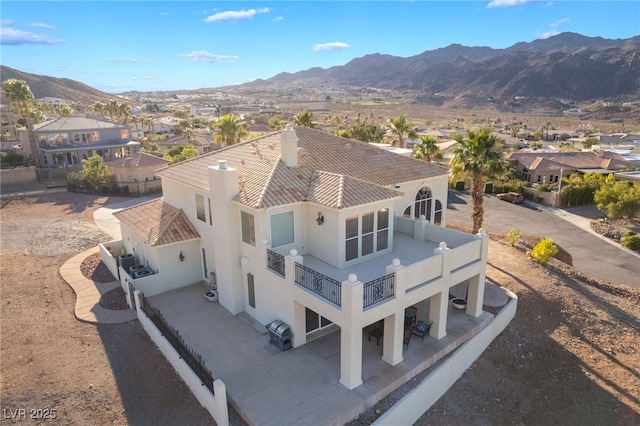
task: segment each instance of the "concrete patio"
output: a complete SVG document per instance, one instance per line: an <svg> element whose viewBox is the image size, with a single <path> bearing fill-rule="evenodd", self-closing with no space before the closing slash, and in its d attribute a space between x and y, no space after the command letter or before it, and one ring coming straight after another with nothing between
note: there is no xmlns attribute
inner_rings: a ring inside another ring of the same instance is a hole
<svg viewBox="0 0 640 426"><path fill-rule="evenodd" d="M362 385L350 391L340 383L340 331L338 327L318 332L317 338L302 346L284 352L269 343L269 335L264 324L259 324L244 313L234 316L217 303L208 301L203 297L207 287L202 284L196 284L149 298L148 302L161 312L170 325L178 331L188 346L201 356L214 378L222 380L226 385L228 401L249 425L320 425L343 424L374 405L385 396L447 355L492 322L493 315L485 312L478 318L473 318L450 306L447 325L447 336L439 340L429 337L421 338L413 336L403 354L404 360L396 366L391 366L382 360L382 341L378 345L374 336L369 341L368 330L363 330L363 350ZM429 305L428 300L417 305L419 320L427 321ZM489 298L502 290L487 284Z"/></svg>

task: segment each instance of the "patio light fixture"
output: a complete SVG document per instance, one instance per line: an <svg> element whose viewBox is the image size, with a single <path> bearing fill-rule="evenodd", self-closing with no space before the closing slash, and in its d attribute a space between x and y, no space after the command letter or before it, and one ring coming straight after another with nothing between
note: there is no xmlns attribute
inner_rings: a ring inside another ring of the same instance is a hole
<svg viewBox="0 0 640 426"><path fill-rule="evenodd" d="M185 257L182 251L180 251L179 256L180 261L183 262Z"/></svg>
<svg viewBox="0 0 640 426"><path fill-rule="evenodd" d="M318 212L316 221L319 226L323 224L324 222L324 217L321 212Z"/></svg>

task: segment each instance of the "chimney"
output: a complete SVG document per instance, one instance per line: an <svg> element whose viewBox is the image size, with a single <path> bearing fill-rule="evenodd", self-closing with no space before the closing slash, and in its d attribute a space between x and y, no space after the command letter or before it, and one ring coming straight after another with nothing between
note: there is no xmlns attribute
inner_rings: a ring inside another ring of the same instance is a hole
<svg viewBox="0 0 640 426"><path fill-rule="evenodd" d="M286 166L291 167L297 167L297 146L298 138L294 129L288 124L281 134L281 159Z"/></svg>

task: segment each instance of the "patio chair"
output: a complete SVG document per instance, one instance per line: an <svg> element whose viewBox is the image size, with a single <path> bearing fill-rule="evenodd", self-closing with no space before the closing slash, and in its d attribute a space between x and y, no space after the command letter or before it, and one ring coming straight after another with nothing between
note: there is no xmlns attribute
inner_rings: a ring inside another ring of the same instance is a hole
<svg viewBox="0 0 640 426"><path fill-rule="evenodd" d="M415 306L411 306L405 309L404 318L404 325L405 329L411 329L415 324L417 317L417 309Z"/></svg>
<svg viewBox="0 0 640 426"><path fill-rule="evenodd" d="M423 322L424 321L420 321L412 328L411 333L421 338L422 341L424 341L424 337L428 335L432 324L431 322L427 323Z"/></svg>

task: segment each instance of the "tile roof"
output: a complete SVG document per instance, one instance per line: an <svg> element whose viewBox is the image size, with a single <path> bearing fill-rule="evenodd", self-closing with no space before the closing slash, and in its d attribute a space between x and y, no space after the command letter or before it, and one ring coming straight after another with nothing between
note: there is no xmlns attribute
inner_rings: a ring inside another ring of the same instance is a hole
<svg viewBox="0 0 640 426"><path fill-rule="evenodd" d="M132 207L115 213L114 216L133 231L137 235L141 237L143 241L151 246L157 246L200 238L200 236L181 209L176 208L164 202L159 198Z"/></svg>
<svg viewBox="0 0 640 426"><path fill-rule="evenodd" d="M141 153L133 153L125 157L112 161L107 164L113 167L121 168L130 167L142 167L157 166L158 168L166 166L170 163L169 161L151 154Z"/></svg>
<svg viewBox="0 0 640 426"><path fill-rule="evenodd" d="M576 169L585 169L606 167L602 164L606 164L608 169L613 170L630 168L634 167L620 155L609 152L591 152L559 152L555 153L531 152L517 152L511 153L506 156L507 160L520 162L528 168L532 168L534 164L539 163L539 157L545 160L552 161L566 167L572 167ZM611 160L604 163L603 160Z"/></svg>
<svg viewBox="0 0 640 426"><path fill-rule="evenodd" d="M448 174L448 169L442 166L391 153L362 142L328 134L319 130L296 126L295 131L298 138L297 167L288 167L280 161L280 142L281 132L277 132L213 152L172 166L159 172L159 177L171 179L205 192L209 191L208 167L217 165L217 161L226 159L228 167L238 168L240 192L235 200L249 206L263 208L303 201L308 201L336 208L342 208L397 197L403 193L390 188L396 183L415 181Z"/></svg>
<svg viewBox="0 0 640 426"><path fill-rule="evenodd" d="M117 128L126 129L131 127L107 121L88 117L72 116L74 117L64 117L39 123L34 126L34 131L39 132L75 131L73 130L82 131L112 128Z"/></svg>

